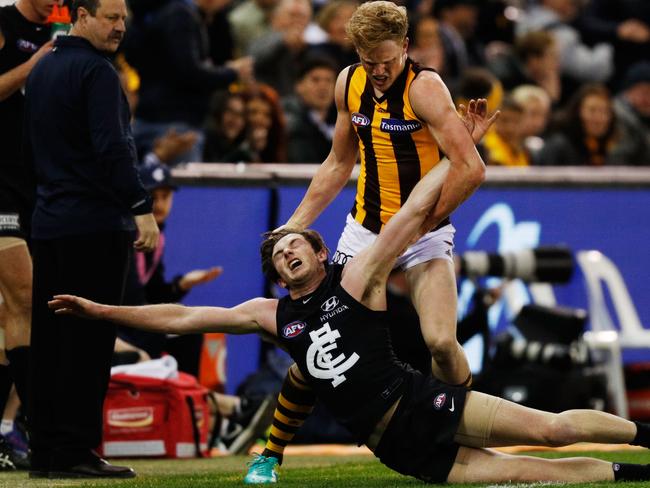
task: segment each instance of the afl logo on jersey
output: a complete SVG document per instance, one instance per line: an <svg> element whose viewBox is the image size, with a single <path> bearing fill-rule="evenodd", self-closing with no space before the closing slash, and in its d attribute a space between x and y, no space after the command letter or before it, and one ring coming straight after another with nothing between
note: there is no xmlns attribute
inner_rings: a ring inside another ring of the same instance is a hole
<svg viewBox="0 0 650 488"><path fill-rule="evenodd" d="M282 330L282 335L286 338L290 339L295 337L302 333L306 327L306 323L299 321L295 321L285 326Z"/></svg>
<svg viewBox="0 0 650 488"><path fill-rule="evenodd" d="M371 122L369 118L363 114L362 114L358 112L355 112L351 114L351 121L354 126L359 127L365 127L369 126Z"/></svg>
<svg viewBox="0 0 650 488"><path fill-rule="evenodd" d="M29 53L34 53L39 50L39 46L27 40L23 39L18 39L16 43L18 50Z"/></svg>
<svg viewBox="0 0 650 488"><path fill-rule="evenodd" d="M444 393L440 393L442 394L437 395L434 400L433 405L436 410L440 410L444 405L446 401L446 394Z"/></svg>
<svg viewBox="0 0 650 488"><path fill-rule="evenodd" d="M329 298L321 305L321 309L325 312L329 312L333 310L339 305L339 301L337 297L333 296Z"/></svg>

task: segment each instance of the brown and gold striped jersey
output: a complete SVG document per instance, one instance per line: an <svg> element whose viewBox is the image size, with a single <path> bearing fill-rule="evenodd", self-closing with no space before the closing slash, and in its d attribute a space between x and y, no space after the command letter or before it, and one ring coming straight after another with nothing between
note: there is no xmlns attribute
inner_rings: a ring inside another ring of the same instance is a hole
<svg viewBox="0 0 650 488"><path fill-rule="evenodd" d="M417 118L409 100L409 91L411 84L422 68L408 58L404 70L382 97L377 98L372 85L361 64L354 65L349 68L345 91L345 101L359 144L361 166L355 201L351 213L357 222L376 234L405 202L415 185L440 159L438 147L425 122Z"/></svg>

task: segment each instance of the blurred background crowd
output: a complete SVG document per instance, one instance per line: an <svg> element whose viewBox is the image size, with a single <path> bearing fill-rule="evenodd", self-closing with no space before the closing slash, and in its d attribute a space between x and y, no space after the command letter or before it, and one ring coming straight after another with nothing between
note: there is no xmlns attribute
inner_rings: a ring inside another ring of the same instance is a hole
<svg viewBox="0 0 650 488"><path fill-rule="evenodd" d="M345 34L345 24L357 6L356 0L130 0L131 20L117 60L134 113L134 133L141 161L157 146L165 145L176 153L170 165L186 161L320 163L329 151L336 114L332 99L338 71L359 60ZM502 116L481 147L487 164L510 166L545 165L650 165L650 62L647 55L650 44L650 2L641 0L412 0L404 3L410 15L409 54L413 60L438 70L458 104L475 97L487 97L492 110L500 108Z"/></svg>

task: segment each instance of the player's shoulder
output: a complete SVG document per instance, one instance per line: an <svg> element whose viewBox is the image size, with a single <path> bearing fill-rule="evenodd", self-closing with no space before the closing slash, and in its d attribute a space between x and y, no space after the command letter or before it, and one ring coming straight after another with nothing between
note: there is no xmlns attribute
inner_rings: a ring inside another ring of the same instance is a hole
<svg viewBox="0 0 650 488"><path fill-rule="evenodd" d="M344 68L340 71L337 80L345 82L348 78L352 76L357 69L361 66L360 63L355 63Z"/></svg>
<svg viewBox="0 0 650 488"><path fill-rule="evenodd" d="M409 98L412 103L438 101L446 101L449 97L449 91L445 83L437 72L428 70L419 72L413 80L409 88Z"/></svg>
<svg viewBox="0 0 650 488"><path fill-rule="evenodd" d="M415 75L412 84L414 85L439 84L444 85L444 82L438 72L432 69L421 68L413 69Z"/></svg>
<svg viewBox="0 0 650 488"><path fill-rule="evenodd" d="M335 90L335 99L337 106L339 110L346 107L346 102L348 86L350 81L351 77L359 64L354 64L344 68L340 71L336 81Z"/></svg>

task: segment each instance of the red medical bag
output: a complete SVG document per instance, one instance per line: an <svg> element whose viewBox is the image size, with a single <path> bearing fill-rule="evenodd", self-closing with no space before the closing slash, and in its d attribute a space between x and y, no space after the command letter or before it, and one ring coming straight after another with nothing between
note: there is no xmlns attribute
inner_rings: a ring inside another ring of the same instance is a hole
<svg viewBox="0 0 650 488"><path fill-rule="evenodd" d="M112 375L104 405L103 432L103 441L99 449L101 455L107 457L157 457L178 458L199 457L207 455L208 449L209 421L210 415L207 402L207 389L200 385L193 376L180 372L177 379L160 379L122 374Z"/></svg>

